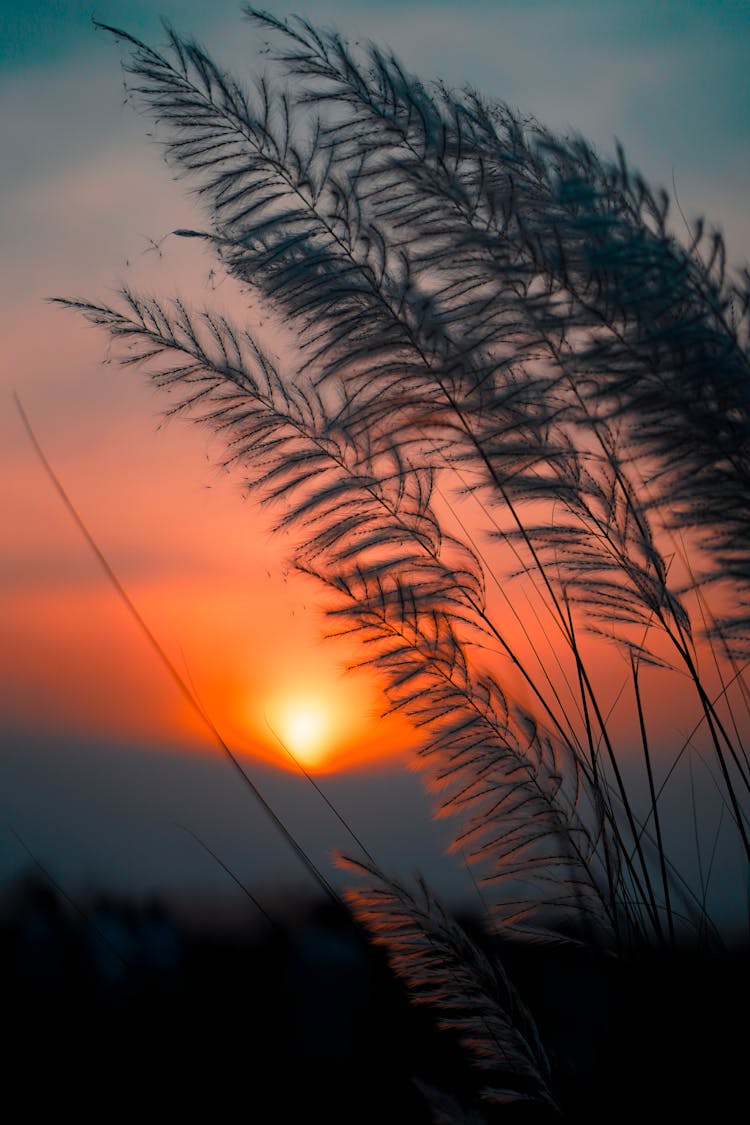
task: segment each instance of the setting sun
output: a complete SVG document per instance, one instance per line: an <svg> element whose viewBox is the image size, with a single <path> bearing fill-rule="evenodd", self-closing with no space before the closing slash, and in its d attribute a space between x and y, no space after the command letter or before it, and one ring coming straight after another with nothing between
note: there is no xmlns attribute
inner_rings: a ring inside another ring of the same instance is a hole
<svg viewBox="0 0 750 1125"><path fill-rule="evenodd" d="M316 766L327 756L327 738L330 734L330 719L321 705L314 701L299 701L285 706L280 717L278 735L285 747L305 766Z"/></svg>
<svg viewBox="0 0 750 1125"><path fill-rule="evenodd" d="M333 769L343 747L361 739L357 710L340 690L340 685L322 680L312 682L305 676L306 682L290 684L286 691L266 696L263 714L266 732L271 735L276 763L289 767L294 762L306 770Z"/></svg>

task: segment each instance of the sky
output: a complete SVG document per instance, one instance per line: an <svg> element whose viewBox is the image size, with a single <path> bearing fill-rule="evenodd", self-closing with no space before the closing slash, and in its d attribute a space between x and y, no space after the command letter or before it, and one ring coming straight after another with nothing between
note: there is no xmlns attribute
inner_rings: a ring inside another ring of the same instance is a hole
<svg viewBox="0 0 750 1125"><path fill-rule="evenodd" d="M184 702L117 597L39 466L13 402L17 393L48 457L85 522L149 626L256 779L323 866L347 840L320 800L284 757L267 723L291 736L290 707L322 699L330 726L322 781L386 866L424 869L449 896L472 893L462 866L441 856L451 832L430 820L430 804L409 764L417 737L402 721L378 719L384 705L377 682L363 673L343 673L358 654L344 644L321 640L325 627L316 590L287 570L285 540L269 536L270 517L248 500L240 478L219 468L220 443L203 429L164 419L165 403L136 372L109 364L105 337L44 298L58 295L108 301L123 282L163 293L210 287L209 264L194 244L164 238L170 230L196 224L194 204L170 177L145 119L124 102L117 44L92 26L91 15L157 44L162 16L239 73L258 63L256 34L235 3L0 3L0 262L2 357L0 368L0 880L8 882L30 866L30 851L69 889L109 884L139 892L194 886L222 889L227 876L179 825L186 826L251 881L272 889L303 877ZM750 8L743 2L480 2L312 2L292 8L275 0L265 6L279 16L294 10L354 38L390 44L412 72L458 85L468 82L562 132L580 132L607 154L618 141L649 181L675 190L687 218L704 214L724 230L732 263L750 260L747 200L750 194Z"/></svg>

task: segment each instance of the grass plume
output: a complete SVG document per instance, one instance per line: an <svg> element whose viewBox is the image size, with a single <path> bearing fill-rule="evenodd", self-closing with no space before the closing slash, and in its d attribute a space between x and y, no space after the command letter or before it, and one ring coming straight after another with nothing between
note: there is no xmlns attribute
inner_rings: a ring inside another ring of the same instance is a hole
<svg viewBox="0 0 750 1125"><path fill-rule="evenodd" d="M579 940L615 949L676 944L685 933L712 934L703 871L698 888L678 868L664 828L664 785L692 744L690 736L670 767L658 766L644 680L663 669L678 677L706 739L727 825L750 861L747 805L750 771L737 710L750 633L750 275L729 276L722 237L699 222L686 245L671 232L669 200L630 168L622 151L604 160L581 137L562 137L469 89L458 91L408 75L392 53L373 45L353 50L338 34L247 7L246 14L267 39L275 71L247 88L171 28L164 54L104 24L123 46L129 94L159 125L166 158L177 175L187 177L206 215L206 228L173 233L204 241L225 274L293 331L295 352L277 363L264 350L253 322L124 289L118 306L63 299L120 344L119 356L178 397L170 412L189 414L225 437L227 462L295 537L293 566L316 579L328 598L333 631L360 639L363 662L385 676L390 700L424 735L419 757L440 814L454 817L456 847L479 867L497 933L532 940ZM498 967L481 963L425 887L420 900L368 862L359 868L374 889L354 893L353 905L416 994L428 998L482 1059L512 1059L522 1096L549 1100L546 1071L524 1017ZM624 671L619 694L636 718L646 800L637 799L612 709L590 654L589 636L605 641ZM463 987L482 979L459 1016L441 977L449 959ZM512 1096L492 1078L492 1097ZM492 1024L493 1048L479 1043Z"/></svg>

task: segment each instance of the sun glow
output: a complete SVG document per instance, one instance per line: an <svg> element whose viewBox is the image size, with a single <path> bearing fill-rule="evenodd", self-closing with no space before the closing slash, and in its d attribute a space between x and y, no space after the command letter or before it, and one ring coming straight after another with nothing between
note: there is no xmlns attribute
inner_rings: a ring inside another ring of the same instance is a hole
<svg viewBox="0 0 750 1125"><path fill-rule="evenodd" d="M314 702L307 701L289 705L282 717L282 728L280 732L282 740L295 757L305 765L315 765L326 756L326 737L330 730L329 718L321 706Z"/></svg>
<svg viewBox="0 0 750 1125"><path fill-rule="evenodd" d="M362 767L373 768L397 757L401 760L419 742L414 730L400 715L383 715L386 703L374 678L356 671L342 673L336 662L314 650L316 668L304 667L313 663L307 653L304 660L269 661L260 675L246 676L251 688L236 691L236 699L242 702L236 713L237 742L281 769L321 774Z"/></svg>
<svg viewBox="0 0 750 1125"><path fill-rule="evenodd" d="M305 768L311 768L322 765L330 754L335 732L330 709L321 699L296 699L285 701L275 709L274 719L269 719L269 724L281 745L288 752Z"/></svg>

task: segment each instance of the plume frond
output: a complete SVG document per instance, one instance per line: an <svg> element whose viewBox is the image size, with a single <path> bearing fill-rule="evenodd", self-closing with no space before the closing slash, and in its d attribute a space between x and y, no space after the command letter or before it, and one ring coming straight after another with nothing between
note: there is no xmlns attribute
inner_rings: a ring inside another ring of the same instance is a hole
<svg viewBox="0 0 750 1125"><path fill-rule="evenodd" d="M394 971L405 981L413 1001L434 1007L440 1027L455 1033L482 1078L481 1098L489 1103L534 1102L557 1108L549 1089L550 1066L533 1019L504 970L499 957L489 957L449 915L421 880L415 894L374 866L340 858L340 862L366 881L347 895L356 916L375 942L384 946Z"/></svg>

